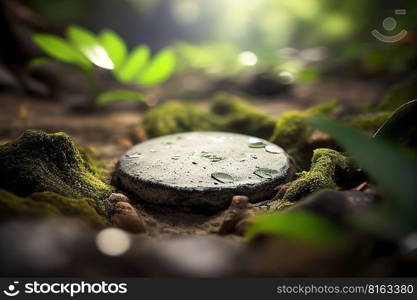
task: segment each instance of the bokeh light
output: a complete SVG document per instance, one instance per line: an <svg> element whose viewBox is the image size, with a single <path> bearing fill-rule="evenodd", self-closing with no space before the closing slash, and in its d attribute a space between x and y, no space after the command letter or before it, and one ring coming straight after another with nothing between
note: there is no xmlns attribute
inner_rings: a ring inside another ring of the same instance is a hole
<svg viewBox="0 0 417 300"><path fill-rule="evenodd" d="M243 51L239 56L239 60L242 65L249 66L253 66L257 64L258 59L255 53L248 51Z"/></svg>
<svg viewBox="0 0 417 300"><path fill-rule="evenodd" d="M122 230L115 228L106 228L101 231L97 234L96 241L97 246L100 251L104 254L111 256L119 256L125 253L130 247L131 242L128 234Z"/></svg>

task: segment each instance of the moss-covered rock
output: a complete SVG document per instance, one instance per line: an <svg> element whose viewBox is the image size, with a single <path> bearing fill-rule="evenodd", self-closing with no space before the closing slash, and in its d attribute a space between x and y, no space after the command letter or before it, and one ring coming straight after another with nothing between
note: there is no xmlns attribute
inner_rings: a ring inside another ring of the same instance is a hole
<svg viewBox="0 0 417 300"><path fill-rule="evenodd" d="M323 148L314 150L310 171L302 172L299 178L289 184L286 188L281 190L279 197L280 198L285 201L296 201L308 195L323 189L334 189L338 188L338 184L342 184L350 179L356 170L351 159L334 150Z"/></svg>
<svg viewBox="0 0 417 300"><path fill-rule="evenodd" d="M60 133L48 134L42 131L28 130L15 140L0 147L0 188L10 191L20 196L27 196L35 192L42 192L47 191L54 192L60 195L72 198L89 198L95 200L97 207L101 207L104 200L111 194L111 188L101 181L97 176L97 169L86 156L79 151L66 133Z"/></svg>
<svg viewBox="0 0 417 300"><path fill-rule="evenodd" d="M213 115L196 105L177 102L170 102L151 109L144 114L143 121L143 126L147 136L149 138L171 134L190 131L201 131L218 130L218 125Z"/></svg>
<svg viewBox="0 0 417 300"><path fill-rule="evenodd" d="M18 217L29 218L35 218L56 217L65 216L76 217L95 227L100 227L106 224L105 218L100 215L93 206L92 203L95 200L84 198L70 198L62 196L52 192L44 192L34 193L27 197L19 197L14 194L4 190L0 190L0 220Z"/></svg>
<svg viewBox="0 0 417 300"><path fill-rule="evenodd" d="M234 132L251 135L267 139L271 136L275 125L275 118L265 113L258 110L239 98L226 95L217 98L212 107L212 112L221 117L221 127L226 131Z"/></svg>
<svg viewBox="0 0 417 300"><path fill-rule="evenodd" d="M403 82L401 82L391 87L380 104L375 110L382 111L393 111L402 105L412 100L417 99L417 76L413 76L413 77Z"/></svg>
<svg viewBox="0 0 417 300"><path fill-rule="evenodd" d="M270 139L270 141L284 148L295 160L298 166L304 168L310 160L312 154L306 153L309 148L308 141L315 130L307 124L306 120L310 117L317 114L325 114L331 112L336 106L336 101L331 101L314 106L305 111L288 111L280 115L276 121L273 133Z"/></svg>

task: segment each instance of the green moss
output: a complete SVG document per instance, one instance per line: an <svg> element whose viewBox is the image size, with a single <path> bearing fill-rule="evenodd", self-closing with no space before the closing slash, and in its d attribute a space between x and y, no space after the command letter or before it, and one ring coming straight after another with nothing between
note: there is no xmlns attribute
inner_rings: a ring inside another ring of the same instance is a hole
<svg viewBox="0 0 417 300"><path fill-rule="evenodd" d="M143 121L143 126L147 136L151 138L170 134L191 131L205 131L218 129L216 121L212 115L196 105L177 102L170 102L151 109L144 114Z"/></svg>
<svg viewBox="0 0 417 300"><path fill-rule="evenodd" d="M221 127L226 131L234 132L251 135L263 138L269 138L273 131L275 124L275 118L264 113L256 109L237 97L229 96L220 96L214 103L212 107L212 112L217 115L222 117L221 120Z"/></svg>
<svg viewBox="0 0 417 300"><path fill-rule="evenodd" d="M95 200L84 198L70 198L62 196L52 192L46 192L34 193L27 197L20 197L4 190L0 190L0 219L3 220L16 217L33 218L40 218L65 216L76 217L95 227L100 227L104 226L106 222L104 218L98 214L96 210L90 203Z"/></svg>
<svg viewBox="0 0 417 300"><path fill-rule="evenodd" d="M354 166L352 160L336 151L330 149L323 148L314 150L310 171L302 172L299 178L292 182L285 191L282 198L285 201L296 201L310 194L318 191L322 189L334 189L338 188L338 178L342 176L345 181L354 173Z"/></svg>
<svg viewBox="0 0 417 300"><path fill-rule="evenodd" d="M35 192L51 191L64 196L72 198L90 198L94 200L98 206L103 206L103 201L111 194L111 189L97 177L97 169L75 146L67 134L63 133L48 134L42 131L28 130L12 142L0 147L0 188L10 191L20 196L27 196Z"/></svg>
<svg viewBox="0 0 417 300"><path fill-rule="evenodd" d="M374 112L364 113L346 120L348 124L363 131L367 132L372 134L376 132L379 127L386 121L391 114L391 112L385 111L382 111L378 112Z"/></svg>
<svg viewBox="0 0 417 300"><path fill-rule="evenodd" d="M417 99L417 76L414 77L406 81L399 83L395 85L388 91L380 105L375 109L381 111L393 111L402 105L412 100Z"/></svg>
<svg viewBox="0 0 417 300"><path fill-rule="evenodd" d="M102 176L102 174L101 170L98 166L96 161L94 160L90 154L93 152L91 151L86 148L82 148L78 147L79 152L83 161L85 167L94 175L98 177Z"/></svg>
<svg viewBox="0 0 417 300"><path fill-rule="evenodd" d="M307 117L306 113L302 112L294 111L289 111L284 113L280 116L276 122L274 131L270 139L270 141L279 145L287 149L293 147L297 147L298 144L304 141L309 137L313 130L311 127L309 127L305 121Z"/></svg>
<svg viewBox="0 0 417 300"><path fill-rule="evenodd" d="M306 120L310 117L317 114L323 114L331 112L335 107L337 103L334 101L324 103L314 106L305 111L288 111L280 115L276 121L274 130L272 136L270 137L270 141L284 148L295 160L299 166L303 167L309 162L305 163L307 158L308 162L312 154L305 153L306 145L307 141L314 131L312 127L307 124Z"/></svg>

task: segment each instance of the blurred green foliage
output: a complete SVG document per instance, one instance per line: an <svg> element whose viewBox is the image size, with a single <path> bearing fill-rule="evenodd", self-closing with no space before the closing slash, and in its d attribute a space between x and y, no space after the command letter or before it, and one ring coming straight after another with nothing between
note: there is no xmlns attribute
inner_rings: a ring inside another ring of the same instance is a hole
<svg viewBox="0 0 417 300"><path fill-rule="evenodd" d="M253 223L249 227L246 233L247 238L252 238L258 235L272 234L287 238L294 239L310 243L335 243L341 240L341 232L330 222L310 212L304 211L298 211L296 212L291 212L275 214L267 214L256 217Z"/></svg>
<svg viewBox="0 0 417 300"><path fill-rule="evenodd" d="M73 64L79 67L84 73L89 80L91 89L94 96L99 104L109 103L118 100L137 100L142 101L144 97L140 93L133 90L127 91L114 91L106 92L102 95L95 95L101 93L97 89L97 83L94 79L95 66L105 69L111 70L115 78L122 83L129 84L138 84L142 86L155 86L165 81L174 73L176 66L176 57L173 51L169 48L163 49L152 58L150 56L150 51L148 47L143 45L136 48L129 54L126 46L122 38L115 33L109 30L104 30L97 36L82 27L73 25L68 27L66 40L54 35L48 34L35 34L33 37L34 42L46 53L52 58L67 63ZM42 60L37 59L35 64L42 63Z"/></svg>
<svg viewBox="0 0 417 300"><path fill-rule="evenodd" d="M384 200L381 205L378 224L381 230L385 229L387 224L395 224L402 225L402 230L408 230L415 229L417 225L415 216L417 212L417 190L414 185L417 180L417 161L415 157L402 149L400 145L393 143L393 141L377 135L377 138L373 138L348 127L322 117L312 117L309 121L313 126L328 133L338 141L352 158L375 180L384 196ZM402 129L407 130L407 126Z"/></svg>
<svg viewBox="0 0 417 300"><path fill-rule="evenodd" d="M370 0L366 1L346 0L342 2L331 0L244 0L174 0L170 1L156 0L108 0L104 2L97 0L64 0L47 3L42 0L22 0L46 18L66 24L81 23L93 28L115 27L124 34L129 45L143 43L159 49L168 45L175 47L180 59L179 66L183 70L188 68L203 70L208 74L226 76L235 75L243 71L271 66L278 72L287 71L293 74L297 82L305 84L311 83L318 79L323 71L346 61L359 61L367 72L401 72L409 70L416 63L417 55L413 45L414 33L417 29L417 1L408 1ZM126 50L121 39L109 32L101 34L100 41L111 58L117 69ZM385 44L374 38L370 33L374 28L384 34L392 35L405 28L410 34L406 40L393 44ZM257 63L249 66L242 63L238 56L248 50L256 55ZM382 22L386 17L395 17L398 26L392 33L383 28ZM399 8L406 9L406 15L396 16L394 11ZM147 51L143 49L140 52L143 61ZM146 79L138 84L154 83ZM326 50L320 55L316 55L319 49ZM288 56L288 49L293 52Z"/></svg>
<svg viewBox="0 0 417 300"><path fill-rule="evenodd" d="M392 141L401 146L416 150L417 148L417 121L416 117L417 113L417 100L414 100L404 104L394 111L390 116L381 126L375 134L374 137L379 139L383 139Z"/></svg>

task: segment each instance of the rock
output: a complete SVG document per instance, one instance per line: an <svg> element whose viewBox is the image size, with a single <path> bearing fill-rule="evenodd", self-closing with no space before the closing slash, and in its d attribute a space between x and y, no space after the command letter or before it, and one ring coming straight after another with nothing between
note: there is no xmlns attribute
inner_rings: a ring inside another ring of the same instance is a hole
<svg viewBox="0 0 417 300"><path fill-rule="evenodd" d="M113 214L110 219L113 225L130 232L135 233L140 233L146 231L145 224L142 218L138 214L132 205L126 202L121 201L116 203L113 212Z"/></svg>
<svg viewBox="0 0 417 300"><path fill-rule="evenodd" d="M346 216L352 216L353 213L367 211L374 203L374 197L366 193L354 190L347 191L323 191L313 195L300 202L288 209L289 211L298 210L309 210L336 223L343 222Z"/></svg>
<svg viewBox="0 0 417 300"><path fill-rule="evenodd" d="M27 196L35 192L51 191L63 196L71 198L87 198L95 200L98 206L102 205L104 200L110 195L111 189L98 178L98 170L91 162L87 155L76 148L69 136L64 133L47 134L45 132L33 130L27 130L19 137L10 143L0 146L0 188L10 191L20 196Z"/></svg>
<svg viewBox="0 0 417 300"><path fill-rule="evenodd" d="M108 200L110 203L115 204L119 202L123 202L130 203L130 201L128 197L123 194L119 193L113 193L109 196Z"/></svg>
<svg viewBox="0 0 417 300"><path fill-rule="evenodd" d="M224 235L232 233L236 233L240 235L244 234L245 230L250 223L250 218L254 216L254 212L249 209L249 198L245 196L233 196L229 209L225 213L223 221L220 227L218 232L220 235Z"/></svg>
<svg viewBox="0 0 417 300"><path fill-rule="evenodd" d="M16 218L43 218L67 216L68 217L77 217L93 227L98 228L102 227L107 223L104 217L100 215L94 207L94 200L83 198L70 198L62 196L52 192L44 192L34 193L27 197L20 197L4 190L0 190L0 220L4 220Z"/></svg>
<svg viewBox="0 0 417 300"><path fill-rule="evenodd" d="M292 87L292 82L287 81L280 77L277 72L272 70L267 70L269 71L264 71L255 75L247 85L244 89L250 94L258 96L266 96L270 97L285 94L291 91Z"/></svg>
<svg viewBox="0 0 417 300"><path fill-rule="evenodd" d="M274 187L287 181L292 175L292 168L287 154L279 147L264 140L238 134L218 132L195 132L172 135L151 140L135 146L124 154L121 158L116 169L113 181L120 189L133 194L143 201L186 208L194 208L206 211L217 211L229 207L230 199L235 195L246 195L254 202L267 199L274 194Z"/></svg>

